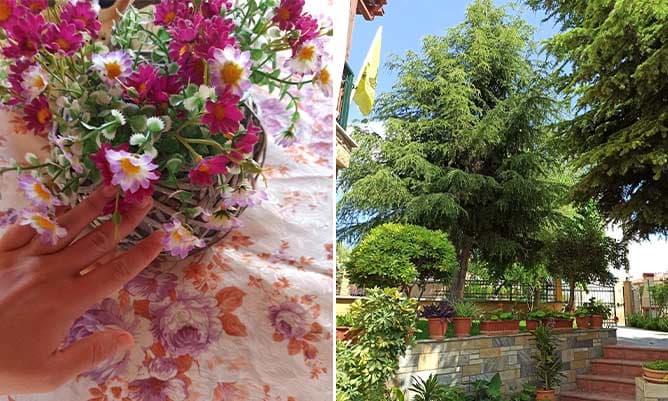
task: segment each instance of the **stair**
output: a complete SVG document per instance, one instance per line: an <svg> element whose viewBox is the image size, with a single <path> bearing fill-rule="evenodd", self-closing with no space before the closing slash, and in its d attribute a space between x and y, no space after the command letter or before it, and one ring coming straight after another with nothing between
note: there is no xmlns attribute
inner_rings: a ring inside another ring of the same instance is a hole
<svg viewBox="0 0 668 401"><path fill-rule="evenodd" d="M627 346L619 344L617 345L603 346L603 358L591 360L591 373L576 375L577 390L560 392L560 401L635 401L635 377L642 375L642 363L646 361L668 359L668 349L660 348Z"/></svg>

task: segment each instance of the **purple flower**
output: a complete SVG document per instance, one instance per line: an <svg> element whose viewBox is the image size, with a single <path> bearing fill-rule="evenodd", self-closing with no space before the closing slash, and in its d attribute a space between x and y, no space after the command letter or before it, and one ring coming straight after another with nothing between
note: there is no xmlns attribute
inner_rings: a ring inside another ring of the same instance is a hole
<svg viewBox="0 0 668 401"><path fill-rule="evenodd" d="M152 319L151 330L155 337L161 341L167 351L174 355L181 355L188 354L195 356L206 350L211 344L219 339L222 331L222 325L217 316L217 299L199 294L180 294L174 302L168 297L160 303L151 304L149 308Z"/></svg>
<svg viewBox="0 0 668 401"><path fill-rule="evenodd" d="M103 331L109 329L122 329L128 331L136 337L140 336L139 320L130 313L124 314L115 300L107 298L102 301L98 306L89 310L82 316L76 320L70 329L65 345L68 346L73 343L96 332ZM130 364L129 352L104 362L94 369L83 375L98 383L103 383L117 375L125 373L128 369Z"/></svg>
<svg viewBox="0 0 668 401"><path fill-rule="evenodd" d="M0 229L7 227L7 226L15 224L18 219L19 215L18 210L11 208L4 210L0 210Z"/></svg>
<svg viewBox="0 0 668 401"><path fill-rule="evenodd" d="M51 24L48 27L44 36L45 48L51 52L60 52L66 55L71 56L82 47L84 40L83 35L80 33L75 25L70 23L63 23L59 25Z"/></svg>
<svg viewBox="0 0 668 401"><path fill-rule="evenodd" d="M147 268L132 280L126 284L125 288L131 295L148 299L149 301L154 302L160 301L167 297L172 290L176 287L176 283L177 277L173 274Z"/></svg>
<svg viewBox="0 0 668 401"><path fill-rule="evenodd" d="M154 23L157 25L168 26L172 24L177 18L187 18L192 15L188 8L187 2L180 0L163 0L156 6L155 11Z"/></svg>
<svg viewBox="0 0 668 401"><path fill-rule="evenodd" d="M286 106L282 102L275 98L268 98L270 97L258 101L258 108L263 128L269 133L276 135L281 133L289 127L291 122L291 114L286 110Z"/></svg>
<svg viewBox="0 0 668 401"><path fill-rule="evenodd" d="M299 304L292 302L286 302L276 306L271 306L269 309L269 318L275 330L286 338L300 338L308 333L308 326L306 319L307 311Z"/></svg>
<svg viewBox="0 0 668 401"><path fill-rule="evenodd" d="M132 381L128 386L129 394L129 398L134 401L162 401L168 399L172 401L184 401L187 395L186 390L186 384L180 379L175 377L177 373L177 367L174 361L168 358L157 358L149 363L149 372L152 377Z"/></svg>

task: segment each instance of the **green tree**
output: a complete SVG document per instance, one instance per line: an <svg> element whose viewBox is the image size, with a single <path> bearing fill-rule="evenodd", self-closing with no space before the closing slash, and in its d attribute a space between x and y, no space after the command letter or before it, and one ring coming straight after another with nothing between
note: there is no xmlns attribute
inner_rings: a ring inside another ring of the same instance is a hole
<svg viewBox="0 0 668 401"><path fill-rule="evenodd" d="M570 219L566 221L552 233L552 238L548 240L545 248L547 268L553 276L566 280L569 286L570 295L566 309L573 310L575 298L575 290L577 285L585 286L595 282L605 285L612 285L616 279L609 270L614 269L629 269L627 245L606 235L604 221L594 206L590 204L582 209Z"/></svg>
<svg viewBox="0 0 668 401"><path fill-rule="evenodd" d="M551 217L560 186L551 180L545 143L549 133L545 127L557 109L549 94L547 75L538 63L531 61L534 54L530 26L520 19L509 14L505 8L494 7L491 0L477 0L468 8L465 22L451 29L443 37L429 36L424 39L421 54L412 51L388 64L399 75L392 91L379 97L376 117L384 121L387 131L385 137L372 133L359 132L356 139L361 145L352 155L351 168L342 172L338 188L344 192L338 207L339 236L357 240L372 227L390 221L411 223L446 232L456 248L459 267L453 279L451 293L456 298L462 297L469 261L474 251L496 268L502 270L518 261L528 264L536 254L537 235Z"/></svg>
<svg viewBox="0 0 668 401"><path fill-rule="evenodd" d="M582 176L575 188L575 198L581 201L595 199L606 217L620 224L626 238L644 238L653 233L668 234L668 142L668 2L662 0L526 0L535 9L541 9L560 24L562 32L548 41L547 49L557 62L556 74L561 91L574 103L573 118L561 124L560 137L567 153L581 170Z"/></svg>
<svg viewBox="0 0 668 401"><path fill-rule="evenodd" d="M347 272L351 281L358 286L377 287L400 287L405 294L410 295L412 289L416 284L420 292L420 299L428 281L434 281L448 283L457 265L455 250L447 235L439 231L434 231L418 226L387 223L372 229L352 251L347 266Z"/></svg>

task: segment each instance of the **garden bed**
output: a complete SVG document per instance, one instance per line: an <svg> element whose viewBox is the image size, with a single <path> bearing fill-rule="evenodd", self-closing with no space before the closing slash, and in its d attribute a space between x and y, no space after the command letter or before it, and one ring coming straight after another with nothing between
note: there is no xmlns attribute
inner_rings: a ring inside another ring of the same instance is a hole
<svg viewBox="0 0 668 401"><path fill-rule="evenodd" d="M462 338L447 338L441 341L421 340L400 359L399 371L394 383L405 390L410 386L410 378L417 375L425 377L432 373L438 376L440 382L449 385L462 385L466 387L478 379L489 379L498 372L507 390L521 388L522 384L531 382L535 379L534 364L530 357L534 349L531 340L531 336L527 333L512 334L487 335ZM559 349L566 377L562 383L561 389L575 388L575 374L588 372L591 359L603 357L603 345L616 344L616 329L599 329L578 330L558 333L558 337L562 340Z"/></svg>

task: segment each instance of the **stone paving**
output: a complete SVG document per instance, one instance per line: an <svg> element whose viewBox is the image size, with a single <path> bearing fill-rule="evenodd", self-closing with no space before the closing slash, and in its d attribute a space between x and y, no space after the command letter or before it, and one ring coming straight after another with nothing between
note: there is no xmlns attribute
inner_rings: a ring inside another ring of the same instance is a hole
<svg viewBox="0 0 668 401"><path fill-rule="evenodd" d="M668 348L668 333L627 327L617 327L617 340L619 345L625 345L647 347Z"/></svg>

